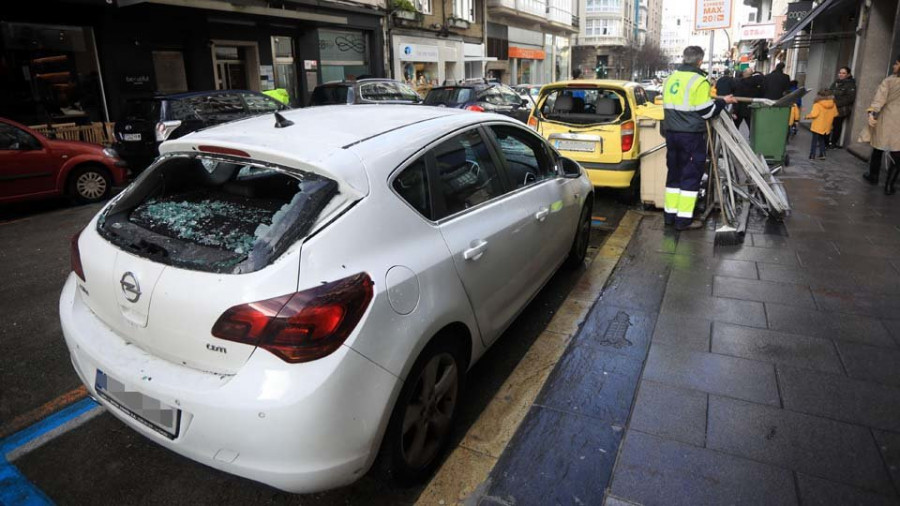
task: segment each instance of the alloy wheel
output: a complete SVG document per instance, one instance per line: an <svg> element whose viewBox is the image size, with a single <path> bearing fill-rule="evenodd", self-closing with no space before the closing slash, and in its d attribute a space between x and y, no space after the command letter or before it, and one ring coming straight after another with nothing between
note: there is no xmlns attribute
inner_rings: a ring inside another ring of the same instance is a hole
<svg viewBox="0 0 900 506"><path fill-rule="evenodd" d="M416 381L415 389L405 410L402 423L401 442L402 456L408 466L414 469L421 469L428 465L439 453L443 439L449 432L459 393L459 375L457 363L452 354L444 352L433 356L422 370Z"/></svg>

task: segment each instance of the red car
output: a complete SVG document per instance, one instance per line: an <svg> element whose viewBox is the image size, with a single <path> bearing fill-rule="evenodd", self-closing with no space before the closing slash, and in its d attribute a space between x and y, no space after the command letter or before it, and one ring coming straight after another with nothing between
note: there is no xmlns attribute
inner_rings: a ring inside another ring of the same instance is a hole
<svg viewBox="0 0 900 506"><path fill-rule="evenodd" d="M76 141L52 140L25 126L0 117L0 204L63 195L67 195L79 203L91 203L100 201L108 197L113 186L123 184L127 176L126 164L118 156L115 150L97 145Z"/></svg>

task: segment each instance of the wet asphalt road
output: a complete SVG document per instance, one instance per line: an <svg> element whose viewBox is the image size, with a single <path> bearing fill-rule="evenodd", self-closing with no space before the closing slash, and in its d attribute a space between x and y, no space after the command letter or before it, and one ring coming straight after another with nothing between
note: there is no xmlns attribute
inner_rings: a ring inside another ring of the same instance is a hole
<svg viewBox="0 0 900 506"><path fill-rule="evenodd" d="M14 465L32 483L59 504L198 504L221 503L258 504L413 504L421 488L395 489L369 475L351 486L324 493L301 496L289 494L208 468L161 448L125 426L109 414L104 413L15 461ZM62 200L0 207L0 295L0 307L4 316L0 325L0 430L12 420L80 386L70 362L59 328L57 303L60 290L70 270L69 239L87 223L101 206L68 207ZM549 321L579 277L580 272L560 271L474 368L470 372L454 438L460 440ZM595 201L594 216L598 217L592 234L591 247L599 247L627 209L611 194L600 193Z"/></svg>

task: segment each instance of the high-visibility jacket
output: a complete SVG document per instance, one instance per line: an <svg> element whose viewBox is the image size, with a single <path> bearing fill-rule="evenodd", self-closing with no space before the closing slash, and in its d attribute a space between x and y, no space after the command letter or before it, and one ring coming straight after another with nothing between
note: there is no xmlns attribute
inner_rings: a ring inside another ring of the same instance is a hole
<svg viewBox="0 0 900 506"><path fill-rule="evenodd" d="M666 131L679 132L706 132L706 126L705 121L717 115L724 106L724 102L711 98L711 86L703 72L695 66L683 65L666 79L663 89L663 98L665 125Z"/></svg>
<svg viewBox="0 0 900 506"><path fill-rule="evenodd" d="M282 88L276 89L263 91L263 95L264 94L286 105L289 105L290 99L288 92Z"/></svg>

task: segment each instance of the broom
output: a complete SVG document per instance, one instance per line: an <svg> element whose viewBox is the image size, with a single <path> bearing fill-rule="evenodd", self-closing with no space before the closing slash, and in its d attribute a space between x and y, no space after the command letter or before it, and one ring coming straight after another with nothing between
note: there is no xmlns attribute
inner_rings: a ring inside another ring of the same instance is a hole
<svg viewBox="0 0 900 506"><path fill-rule="evenodd" d="M718 155L716 152L709 123L707 122L708 137L711 148L711 160L716 193L721 213L722 225L715 230L714 247L721 246L733 246L743 244L743 239L742 235L738 233L737 229L731 226L727 220L724 203L721 182L718 176Z"/></svg>

